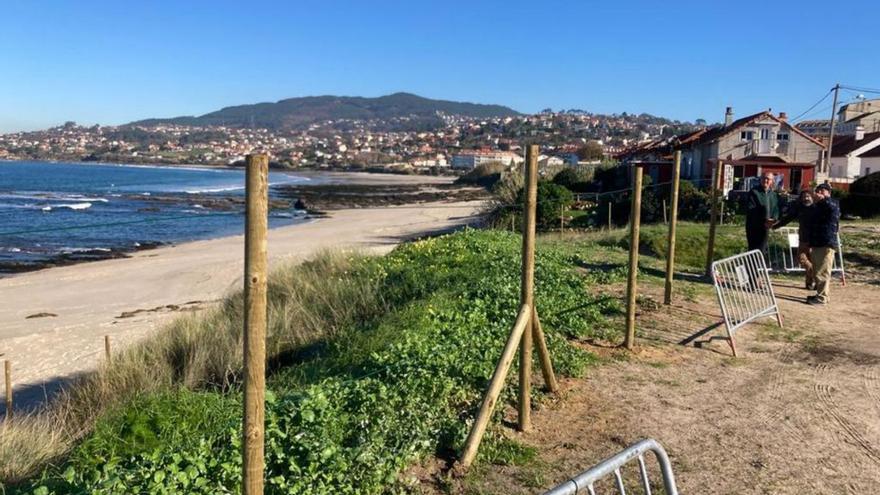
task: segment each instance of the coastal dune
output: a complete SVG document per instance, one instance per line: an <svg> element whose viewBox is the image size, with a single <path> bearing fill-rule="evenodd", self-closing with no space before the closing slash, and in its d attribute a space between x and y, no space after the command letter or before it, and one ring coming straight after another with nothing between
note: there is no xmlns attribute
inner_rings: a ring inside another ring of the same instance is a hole
<svg viewBox="0 0 880 495"><path fill-rule="evenodd" d="M210 240L198 241L136 253L132 257L54 268L0 279L0 359L11 360L17 408L32 406L56 389L65 379L96 368L104 358L104 336L109 334L113 350L118 350L148 335L175 316L209 306L229 292L240 288L243 265L244 238L240 235ZM392 207L336 210L330 217L306 224L272 229L269 236L270 265L301 261L324 249L339 248L384 253L408 238L460 227L474 221L482 205L480 201L446 202Z"/></svg>

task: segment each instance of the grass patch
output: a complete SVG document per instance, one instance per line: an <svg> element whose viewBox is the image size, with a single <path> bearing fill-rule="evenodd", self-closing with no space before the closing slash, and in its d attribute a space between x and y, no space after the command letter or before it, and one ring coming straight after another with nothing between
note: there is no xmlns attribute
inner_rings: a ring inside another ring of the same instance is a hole
<svg viewBox="0 0 880 495"><path fill-rule="evenodd" d="M273 275L270 284L270 366L266 435L267 493L380 493L405 489L397 477L406 467L430 454L445 456L460 449L518 308L520 237L504 232L466 231L458 234L407 244L380 258L327 255L302 267L289 267ZM32 456L33 449L18 452L28 461L3 473L7 482L26 476L27 481L6 487L13 493L236 493L240 482L241 295L233 295L211 314L181 320L152 340L125 353L85 382L53 409L55 416L33 416L3 428L20 433L20 446L44 417L53 417L67 436L40 459ZM576 269L571 248L542 245L537 254L536 297L556 369L561 375L579 376L594 359L587 353L566 341L570 338L617 338L616 331L605 319L619 311L619 301L594 296L597 274ZM487 436L480 462L522 463L534 458L534 450L505 440L493 426ZM16 457L5 431L0 440L0 465ZM91 408L67 423L63 415L82 403ZM502 404L516 396L512 383L502 396ZM74 434L74 426L91 433Z"/></svg>

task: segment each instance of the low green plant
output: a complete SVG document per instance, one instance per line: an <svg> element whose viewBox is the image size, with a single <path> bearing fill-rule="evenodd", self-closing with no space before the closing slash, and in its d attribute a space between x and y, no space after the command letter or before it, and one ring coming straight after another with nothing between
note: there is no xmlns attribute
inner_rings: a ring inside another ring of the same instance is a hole
<svg viewBox="0 0 880 495"><path fill-rule="evenodd" d="M266 493L379 493L403 490L398 474L420 458L432 454L446 456L460 449L518 309L520 237L505 232L467 231L404 245L385 257L352 259L342 274L334 270L333 276L349 279L350 287L372 287L371 304L352 308L348 290L330 291L316 312L333 330L289 346L269 379L266 418ZM11 490L26 493L236 493L240 482L240 397L233 372L228 386L148 393L129 400L101 415L93 432L63 462ZM609 331L605 319L612 305L592 294L593 275L575 270L572 253L560 245L543 245L536 262L536 300L558 374L580 376L595 358L566 341L572 337L591 337ZM506 441L493 426L486 436L481 462L523 463L534 457L531 449ZM283 314L285 304L296 299L275 294L273 314ZM515 396L510 380L501 400L507 402ZM204 318L202 325L218 325L218 319ZM503 412L500 406L495 415L496 424ZM276 331L289 334L279 322ZM237 305L234 297L226 305Z"/></svg>

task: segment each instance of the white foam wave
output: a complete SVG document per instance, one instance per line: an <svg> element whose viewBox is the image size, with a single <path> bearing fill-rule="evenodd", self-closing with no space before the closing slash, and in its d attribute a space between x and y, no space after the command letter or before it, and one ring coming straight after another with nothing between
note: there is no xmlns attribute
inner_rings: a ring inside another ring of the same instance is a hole
<svg viewBox="0 0 880 495"><path fill-rule="evenodd" d="M90 208L92 205L92 203L86 202L84 203L79 203L63 204L51 206L45 206L40 209L45 212L50 212L56 209L84 210Z"/></svg>
<svg viewBox="0 0 880 495"><path fill-rule="evenodd" d="M232 186L228 187L207 188L199 189L185 190L184 192L188 194L203 194L208 193L227 192L237 190L242 190L246 188L243 186Z"/></svg>
<svg viewBox="0 0 880 495"><path fill-rule="evenodd" d="M47 192L30 192L16 193L0 193L0 199L21 200L31 200L48 201L52 202L57 201L71 202L80 201L108 203L109 200L102 197L92 197L80 194L63 194Z"/></svg>

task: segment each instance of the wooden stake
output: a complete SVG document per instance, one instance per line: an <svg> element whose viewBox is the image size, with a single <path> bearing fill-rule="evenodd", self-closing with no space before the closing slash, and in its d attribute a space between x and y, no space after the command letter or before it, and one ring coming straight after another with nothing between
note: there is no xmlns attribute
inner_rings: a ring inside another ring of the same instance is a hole
<svg viewBox="0 0 880 495"><path fill-rule="evenodd" d="M560 233L561 235L564 231L564 215L565 207L563 203L560 207Z"/></svg>
<svg viewBox="0 0 880 495"><path fill-rule="evenodd" d="M639 249L641 194L643 170L637 166L634 171L630 220L630 238L629 269L627 287L627 309L626 332L624 346L631 351L634 347L635 331L635 314L637 283Z"/></svg>
<svg viewBox="0 0 880 495"><path fill-rule="evenodd" d="M244 319L244 407L243 428L243 470L242 491L244 495L261 495L263 491L264 461L265 378L267 312L267 274L268 266L267 243L268 205L268 155L247 155L246 174L246 205L244 291L245 308Z"/></svg>
<svg viewBox="0 0 880 495"><path fill-rule="evenodd" d="M666 261L666 274L664 294L664 304L668 305L671 304L675 264L675 256L676 234L679 191L680 185L680 174L681 154L680 150L675 152L674 159L671 198L670 220L668 234L668 241Z"/></svg>
<svg viewBox="0 0 880 495"><path fill-rule="evenodd" d="M613 196L609 199L608 206L608 216L607 225L609 230L611 230L612 226L612 206Z"/></svg>
<svg viewBox="0 0 880 495"><path fill-rule="evenodd" d="M546 341L536 307L533 311L531 327L533 334L533 339L536 344L539 359L541 366L543 378L546 386L549 391L554 392L558 391L558 385L553 368L549 352L547 348Z"/></svg>
<svg viewBox="0 0 880 495"><path fill-rule="evenodd" d="M506 343L482 401L480 409L466 441L457 470L466 470L474 460L518 346L523 345L520 353L519 414L519 430L529 429L530 423L531 349L533 341L537 341L542 370L546 382L551 391L556 391L557 385L545 340L534 306L535 237L537 184L537 165L538 149L537 145L530 145L527 150L526 171L526 189L523 228L521 304L517 318Z"/></svg>
<svg viewBox="0 0 880 495"><path fill-rule="evenodd" d="M718 201L719 185L723 163L719 160L714 167L711 192L710 196L711 200L711 210L709 232L707 243L707 256L706 260L705 273L707 277L711 277L711 266L714 259L714 253L718 214Z"/></svg>
<svg viewBox="0 0 880 495"><path fill-rule="evenodd" d="M13 393L12 389L11 366L11 362L5 359L4 363L5 385L5 397L6 415L5 417L7 421L11 420L13 413Z"/></svg>
<svg viewBox="0 0 880 495"><path fill-rule="evenodd" d="M536 234L537 171L537 163L539 152L538 145L530 145L527 149L527 153L525 165L525 193L522 259L521 292L520 305L534 307L535 240ZM528 326L522 337L520 353L518 427L519 431L527 431L530 427L530 404L532 341L531 319L530 315Z"/></svg>
<svg viewBox="0 0 880 495"><path fill-rule="evenodd" d="M667 204L665 199L662 200L663 220L664 224L668 224L667 213Z"/></svg>
<svg viewBox="0 0 880 495"><path fill-rule="evenodd" d="M504 383L505 378L513 361L519 343L532 315L532 306L525 305L520 308L519 314L502 352L501 358L497 364L479 411L465 444L460 463L461 469L466 469L475 459L480 442L484 434L493 410Z"/></svg>
<svg viewBox="0 0 880 495"><path fill-rule="evenodd" d="M105 355L106 361L109 363L111 360L111 352L110 337L109 335L105 335L104 339Z"/></svg>

